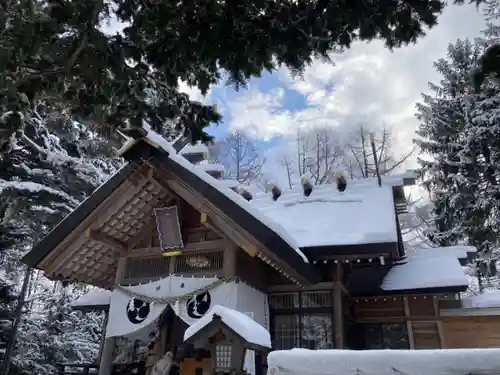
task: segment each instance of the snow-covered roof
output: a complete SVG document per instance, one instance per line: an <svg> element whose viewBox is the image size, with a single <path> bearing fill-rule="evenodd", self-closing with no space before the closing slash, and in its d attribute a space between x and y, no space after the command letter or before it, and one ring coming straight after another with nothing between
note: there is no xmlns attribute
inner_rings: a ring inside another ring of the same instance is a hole
<svg viewBox="0 0 500 375"><path fill-rule="evenodd" d="M179 151L179 154L184 155L193 154L197 154L202 153L200 154L208 153L209 151L208 147L202 143L201 142L197 142L197 143L193 145L191 144L186 145L184 148Z"/></svg>
<svg viewBox="0 0 500 375"><path fill-rule="evenodd" d="M477 253L477 249L472 246L442 246L444 247L428 248L421 248L413 250L412 252L417 252L422 255L427 256L431 256L450 255L454 256L458 259L464 259L468 258L469 254Z"/></svg>
<svg viewBox="0 0 500 375"><path fill-rule="evenodd" d="M381 288L386 291L410 290L430 288L459 287L467 287L469 282L467 277L455 254L450 254L444 255L438 251L432 256L428 256L425 251L422 253L415 252L408 256L404 261L397 263L390 269L383 282Z"/></svg>
<svg viewBox="0 0 500 375"><path fill-rule="evenodd" d="M301 187L284 191L277 201L273 201L271 194L259 194L249 203L270 218L281 224L287 232L293 236L299 247L325 246L332 245L350 245L389 242L397 242L397 234L396 217L393 194L391 185L378 186L376 180L349 181L347 188L344 192L339 192L335 184L315 186L310 196L305 198Z"/></svg>
<svg viewBox="0 0 500 375"><path fill-rule="evenodd" d="M205 171L209 171L222 172L222 174L225 170L224 166L221 164L211 162L207 160L204 160L199 163L195 164L198 169Z"/></svg>
<svg viewBox="0 0 500 375"><path fill-rule="evenodd" d="M221 193L251 215L276 233L293 248L302 258L308 264L308 260L300 250L294 236L293 236L277 222L272 218L269 217L259 210L254 207L246 200L227 186L227 184L216 179L207 173L199 169L183 157L174 153L170 153L169 158L173 161L192 173L208 184L215 188Z"/></svg>
<svg viewBox="0 0 500 375"><path fill-rule="evenodd" d="M72 302L71 307L77 310L83 308L90 309L88 308L94 307L99 308L105 306L109 306L110 304L112 292L110 291L96 288L80 296L74 301Z"/></svg>
<svg viewBox="0 0 500 375"><path fill-rule="evenodd" d="M204 172L218 167L223 172L223 167L208 163L197 164L195 167L181 155L207 152L208 148L204 144L187 145L177 154L169 143L148 127L147 142L158 145L169 152L171 159L190 170L209 184L215 187L259 220L277 233L293 247L297 248L304 247L365 244L389 242L397 242L397 228L392 187L403 186L407 178L415 178L415 172L408 172L400 175L382 177L382 186L378 186L377 178L371 178L349 181L345 191L340 193L335 184L315 186L310 197L305 197L300 186L290 190L283 190L280 198L275 202L269 194L256 194L250 202L243 199L236 193L227 191L234 187L213 178Z"/></svg>
<svg viewBox="0 0 500 375"><path fill-rule="evenodd" d="M473 296L469 296L462 299L462 308L500 308L500 291L494 291L496 292L491 292L477 295Z"/></svg>
<svg viewBox="0 0 500 375"><path fill-rule="evenodd" d="M411 350L366 350L362 351L348 350L321 350L294 349L283 351L276 351L269 353L268 358L268 375L312 375L329 374L356 375L360 374L367 375L393 375L397 374L412 375L463 375L469 373L475 374L482 373L497 373L500 368L500 349L465 349Z"/></svg>
<svg viewBox="0 0 500 375"><path fill-rule="evenodd" d="M218 305L215 305L213 309L196 322L186 329L184 336L184 340L187 340L213 321L214 315L220 316L223 322L249 343L264 347L271 348L271 340L269 332L262 326L246 315L242 313L232 309Z"/></svg>

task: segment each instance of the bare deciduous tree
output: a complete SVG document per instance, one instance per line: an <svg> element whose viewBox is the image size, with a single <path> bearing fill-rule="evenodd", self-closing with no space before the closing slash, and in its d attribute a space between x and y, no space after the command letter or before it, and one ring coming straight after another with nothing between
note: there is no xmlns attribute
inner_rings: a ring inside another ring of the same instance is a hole
<svg viewBox="0 0 500 375"><path fill-rule="evenodd" d="M291 157L287 155L283 155L280 159L279 161L281 166L285 168L287 176L289 189L292 189L293 185L293 175L294 177L293 169L293 165L294 163Z"/></svg>
<svg viewBox="0 0 500 375"><path fill-rule="evenodd" d="M236 132L229 135L222 140L217 141L209 147L210 157L213 161L224 165L226 172L226 178L236 180L240 183L251 183L257 181L260 177L263 165L265 160L261 155L257 148L250 138L241 132Z"/></svg>
<svg viewBox="0 0 500 375"><path fill-rule="evenodd" d="M327 127L314 128L304 133L298 133L297 139L298 161L297 166L300 175L307 173L312 178L312 182L317 185L334 182L335 174L342 162L344 155L344 150L341 139L335 129Z"/></svg>
<svg viewBox="0 0 500 375"><path fill-rule="evenodd" d="M376 167L374 163L374 154L370 142L370 132L362 123L357 130L350 134L345 144L346 152L344 158L344 166L351 178L361 178L374 177L376 174ZM385 127L374 134L375 146L380 176L389 174L403 164L413 153L415 148L405 154L396 156L393 151L392 142L392 132Z"/></svg>

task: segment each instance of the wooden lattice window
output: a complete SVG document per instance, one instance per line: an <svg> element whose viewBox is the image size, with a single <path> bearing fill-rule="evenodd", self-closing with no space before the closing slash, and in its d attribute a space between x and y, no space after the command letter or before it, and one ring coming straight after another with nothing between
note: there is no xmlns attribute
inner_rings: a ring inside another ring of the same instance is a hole
<svg viewBox="0 0 500 375"><path fill-rule="evenodd" d="M185 274L213 272L222 270L223 266L224 250L218 251L205 251L187 252L177 257L175 263L175 273Z"/></svg>
<svg viewBox="0 0 500 375"><path fill-rule="evenodd" d="M333 348L333 334L332 317L333 311L332 290L322 290L320 291L310 291L269 294L269 303L271 315L271 333L274 349L290 349L294 347L299 347L311 349L328 349Z"/></svg>
<svg viewBox="0 0 500 375"><path fill-rule="evenodd" d="M167 276L169 274L170 262L170 257L156 256L155 257L141 258L128 258L126 262L124 279L137 281L144 280L156 279Z"/></svg>
<svg viewBox="0 0 500 375"><path fill-rule="evenodd" d="M271 309L282 309L299 308L299 293L282 293L276 294L269 295L269 304Z"/></svg>
<svg viewBox="0 0 500 375"><path fill-rule="evenodd" d="M322 307L332 307L332 291L326 290L328 291L323 291L301 292L301 307L305 308Z"/></svg>
<svg viewBox="0 0 500 375"><path fill-rule="evenodd" d="M216 348L216 360L215 371L227 371L231 369L232 348L231 345L217 345Z"/></svg>

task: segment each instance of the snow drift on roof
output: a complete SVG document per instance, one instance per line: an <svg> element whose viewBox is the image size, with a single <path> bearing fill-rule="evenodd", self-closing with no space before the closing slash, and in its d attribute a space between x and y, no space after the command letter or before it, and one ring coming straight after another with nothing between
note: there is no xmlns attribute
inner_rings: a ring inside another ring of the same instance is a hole
<svg viewBox="0 0 500 375"><path fill-rule="evenodd" d="M413 250L411 254L416 253L414 254L418 256L423 255L421 256L429 257L447 255L452 255L460 259L467 259L469 253L477 253L477 249L472 246L443 246L445 247L427 248L421 248Z"/></svg>
<svg viewBox="0 0 500 375"><path fill-rule="evenodd" d="M335 184L316 186L309 197L304 196L301 188L285 191L277 201L273 201L270 194L259 194L249 203L254 207L283 226L287 232L291 234L300 247L324 246L333 245L350 245L387 242L397 242L397 229L392 186L379 186L375 180L349 181L347 188L343 193L339 192Z"/></svg>
<svg viewBox="0 0 500 375"><path fill-rule="evenodd" d="M213 319L214 315L220 316L223 322L243 338L249 343L269 348L271 347L271 341L269 332L262 326L246 315L242 313L232 309L218 305L216 305L198 321L187 328L184 334L184 340L188 339L209 324Z"/></svg>
<svg viewBox="0 0 500 375"><path fill-rule="evenodd" d="M206 171L222 172L222 174L225 170L225 167L221 164L211 162L207 160L204 160L197 164L196 163L196 167L201 170Z"/></svg>
<svg viewBox="0 0 500 375"><path fill-rule="evenodd" d="M313 351L305 349L291 349L293 350L271 352L268 356L268 375L290 375L294 374L307 375L397 375L462 375L470 373L475 374L481 373L488 374L498 373L500 366L500 349L449 349L427 350L369 350L361 351L339 350L323 350Z"/></svg>
<svg viewBox="0 0 500 375"><path fill-rule="evenodd" d="M406 257L406 260L394 265L387 274L381 286L382 289L387 291L408 290L430 288L453 287L468 286L469 282L455 254L439 255L428 257L423 254L419 255L413 255Z"/></svg>

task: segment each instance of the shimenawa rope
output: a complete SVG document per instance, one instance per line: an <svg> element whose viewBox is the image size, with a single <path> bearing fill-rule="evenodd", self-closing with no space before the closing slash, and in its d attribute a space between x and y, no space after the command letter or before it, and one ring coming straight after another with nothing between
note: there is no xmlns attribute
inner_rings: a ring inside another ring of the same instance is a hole
<svg viewBox="0 0 500 375"><path fill-rule="evenodd" d="M224 283L227 283L237 279L235 277L229 277L216 280L208 285L197 289L186 294L177 296L161 298L162 297L154 297L138 293L133 292L124 287L119 285L115 285L115 289L127 295L132 298L136 298L145 302L152 303L168 304L172 304L180 300L185 300L210 290Z"/></svg>

